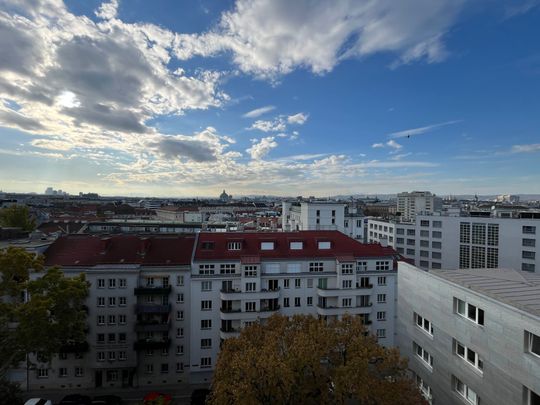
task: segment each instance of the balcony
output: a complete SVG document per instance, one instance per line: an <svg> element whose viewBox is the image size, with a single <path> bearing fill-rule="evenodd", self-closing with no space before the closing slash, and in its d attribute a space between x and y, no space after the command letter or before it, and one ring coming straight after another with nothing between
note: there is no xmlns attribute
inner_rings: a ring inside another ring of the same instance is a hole
<svg viewBox="0 0 540 405"><path fill-rule="evenodd" d="M169 313L171 308L171 304L158 305L160 304L137 304L135 308L136 308L136 313L140 314L145 313L160 314Z"/></svg>
<svg viewBox="0 0 540 405"><path fill-rule="evenodd" d="M154 287L154 286L137 287L133 290L136 296L143 295L169 295L171 291L171 287L170 285L165 287L162 286L158 286Z"/></svg>
<svg viewBox="0 0 540 405"><path fill-rule="evenodd" d="M370 292L366 291L374 287L372 284L362 287L358 285L354 288L323 288L317 287L317 294L322 297L329 297L350 296L354 296L365 295Z"/></svg>
<svg viewBox="0 0 540 405"><path fill-rule="evenodd" d="M279 305L275 306L269 307L263 307L258 311L251 311L247 312L240 309L221 309L221 320L250 320L260 318L265 318L269 317L274 313L280 309Z"/></svg>
<svg viewBox="0 0 540 405"><path fill-rule="evenodd" d="M233 337L237 337L240 333L240 328L221 328L220 331L220 337L221 339L225 339Z"/></svg>
<svg viewBox="0 0 540 405"><path fill-rule="evenodd" d="M89 346L88 342L84 341L85 342L74 342L68 343L60 347L60 353L81 353L86 352L89 350Z"/></svg>
<svg viewBox="0 0 540 405"><path fill-rule="evenodd" d="M279 298L280 290L279 288L277 289L268 290L266 289L262 289L259 291L249 291L243 292L238 289L234 289L220 290L220 298L223 300L231 301L244 299L245 300L275 299Z"/></svg>
<svg viewBox="0 0 540 405"><path fill-rule="evenodd" d="M135 326L135 331L138 332L165 332L170 330L170 323L168 322L165 323L161 322L140 322L139 320Z"/></svg>
<svg viewBox="0 0 540 405"><path fill-rule="evenodd" d="M332 306L323 307L317 306L317 311L318 315L327 316L343 315L347 313L352 315L365 314L369 314L371 311L371 306L338 307Z"/></svg>
<svg viewBox="0 0 540 405"><path fill-rule="evenodd" d="M170 339L158 340L144 339L140 339L134 343L134 350L138 351L142 350L146 350L163 349L168 348L170 345Z"/></svg>

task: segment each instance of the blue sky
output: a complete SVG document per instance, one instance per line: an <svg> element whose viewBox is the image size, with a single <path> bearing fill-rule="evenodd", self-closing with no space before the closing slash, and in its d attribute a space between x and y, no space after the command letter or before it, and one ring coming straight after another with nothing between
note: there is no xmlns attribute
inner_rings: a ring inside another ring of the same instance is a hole
<svg viewBox="0 0 540 405"><path fill-rule="evenodd" d="M92 191L110 195L215 196L224 188L234 195L261 194L284 195L316 195L393 193L415 189L427 189L442 195L457 194L540 193L540 1L402 0L357 1L259 0L215 1L67 1L47 0L29 1L1 0L0 5L0 190L42 192L49 185L72 193Z"/></svg>

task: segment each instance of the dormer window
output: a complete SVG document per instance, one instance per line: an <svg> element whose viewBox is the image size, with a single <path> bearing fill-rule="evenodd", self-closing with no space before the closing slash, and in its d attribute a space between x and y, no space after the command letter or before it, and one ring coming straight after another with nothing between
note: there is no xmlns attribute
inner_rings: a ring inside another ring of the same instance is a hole
<svg viewBox="0 0 540 405"><path fill-rule="evenodd" d="M212 241L203 241L201 245L201 248L204 250L213 250L214 248L214 242Z"/></svg>
<svg viewBox="0 0 540 405"><path fill-rule="evenodd" d="M241 250L242 248L242 242L240 241L229 241L227 245L228 250Z"/></svg>
<svg viewBox="0 0 540 405"><path fill-rule="evenodd" d="M318 249L320 250L324 250L331 249L331 242L327 241L319 241L318 244Z"/></svg>
<svg viewBox="0 0 540 405"><path fill-rule="evenodd" d="M268 242L261 242L261 250L274 250L274 242L272 241Z"/></svg>
<svg viewBox="0 0 540 405"><path fill-rule="evenodd" d="M293 250L302 250L303 248L303 242L299 241L295 241L297 242L290 242L290 249Z"/></svg>

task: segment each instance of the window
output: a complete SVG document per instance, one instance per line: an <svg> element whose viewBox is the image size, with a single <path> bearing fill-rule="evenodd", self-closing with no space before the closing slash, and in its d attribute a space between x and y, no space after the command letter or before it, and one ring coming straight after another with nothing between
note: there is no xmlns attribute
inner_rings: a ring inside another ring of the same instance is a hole
<svg viewBox="0 0 540 405"><path fill-rule="evenodd" d="M116 279L110 279L108 280L109 288L116 288Z"/></svg>
<svg viewBox="0 0 540 405"><path fill-rule="evenodd" d="M241 250L242 248L242 242L240 241L230 241L232 242L228 242L227 246L228 250Z"/></svg>
<svg viewBox="0 0 540 405"><path fill-rule="evenodd" d="M113 344L116 340L116 334L114 333L108 333L108 342L110 343L112 342Z"/></svg>
<svg viewBox="0 0 540 405"><path fill-rule="evenodd" d="M116 297L109 297L108 302L108 306L111 307L116 306Z"/></svg>
<svg viewBox="0 0 540 405"><path fill-rule="evenodd" d="M212 347L212 339L206 338L202 339L201 340L201 349L208 349Z"/></svg>
<svg viewBox="0 0 540 405"><path fill-rule="evenodd" d="M477 405L479 401L477 394L469 387L460 380L457 377L453 376L453 382L454 390L470 404Z"/></svg>
<svg viewBox="0 0 540 405"><path fill-rule="evenodd" d="M423 227L429 227L430 225L429 220L421 220L420 222L420 226Z"/></svg>
<svg viewBox="0 0 540 405"><path fill-rule="evenodd" d="M461 222L460 225L460 243L469 243L471 242L470 233L471 228L471 224L466 222Z"/></svg>
<svg viewBox="0 0 540 405"><path fill-rule="evenodd" d="M176 333L176 337L183 337L184 335L184 328L177 328Z"/></svg>
<svg viewBox="0 0 540 405"><path fill-rule="evenodd" d="M324 264L321 262L310 262L309 265L309 271L312 272L322 272L324 269Z"/></svg>
<svg viewBox="0 0 540 405"><path fill-rule="evenodd" d="M295 278L295 288L301 288L301 279L297 278L296 280Z"/></svg>
<svg viewBox="0 0 540 405"><path fill-rule="evenodd" d="M431 322L427 319L423 317L416 313L414 313L414 320L416 325L421 329L431 336L433 336L433 326Z"/></svg>
<svg viewBox="0 0 540 405"><path fill-rule="evenodd" d="M432 233L432 237L435 238L439 239L442 238L442 232L438 231L433 231Z"/></svg>
<svg viewBox="0 0 540 405"><path fill-rule="evenodd" d="M105 297L97 297L97 306L100 307L104 307L105 305Z"/></svg>
<svg viewBox="0 0 540 405"><path fill-rule="evenodd" d="M289 307L289 298L284 298L283 305L285 307Z"/></svg>
<svg viewBox="0 0 540 405"><path fill-rule="evenodd" d="M299 297L295 297L295 307L300 307L301 305L301 298Z"/></svg>
<svg viewBox="0 0 540 405"><path fill-rule="evenodd" d="M405 231L404 233L405 230L402 228L397 228L396 231L397 234L400 235L404 235Z"/></svg>
<svg viewBox="0 0 540 405"><path fill-rule="evenodd" d="M433 357L425 350L415 342L413 342L413 349L416 355L430 371L433 367Z"/></svg>
<svg viewBox="0 0 540 405"><path fill-rule="evenodd" d="M397 237L396 239L396 243L399 244L404 244L405 242L404 243L404 238Z"/></svg>
<svg viewBox="0 0 540 405"><path fill-rule="evenodd" d="M535 244L536 240L535 239L525 238L523 238L522 241L522 246L527 247L535 247L536 243Z"/></svg>
<svg viewBox="0 0 540 405"><path fill-rule="evenodd" d="M436 228L441 228L442 226L442 221L433 221L432 224L433 227Z"/></svg>
<svg viewBox="0 0 540 405"><path fill-rule="evenodd" d="M177 294L176 298L176 302L179 303L183 303L184 301L184 294L182 293L178 293L180 294Z"/></svg>
<svg viewBox="0 0 540 405"><path fill-rule="evenodd" d="M533 391L526 388L525 387L527 399L528 402L525 403L528 405L540 405L540 395L537 394Z"/></svg>
<svg viewBox="0 0 540 405"><path fill-rule="evenodd" d="M202 357L200 361L200 367L203 368L210 368L212 364L212 358L210 357Z"/></svg>
<svg viewBox="0 0 540 405"><path fill-rule="evenodd" d="M377 314L377 321L385 321L386 319L386 312L384 311L378 311Z"/></svg>
<svg viewBox="0 0 540 405"><path fill-rule="evenodd" d="M152 374L153 372L153 364L147 364L145 368L145 372L148 374Z"/></svg>
<svg viewBox="0 0 540 405"><path fill-rule="evenodd" d="M470 268L470 246L466 245L460 245L460 261L459 268L463 269Z"/></svg>
<svg viewBox="0 0 540 405"><path fill-rule="evenodd" d="M212 320L210 319L202 319L201 322L201 329L211 329L212 327Z"/></svg>
<svg viewBox="0 0 540 405"><path fill-rule="evenodd" d="M48 378L48 369L46 368L38 368L37 371L37 378Z"/></svg>
<svg viewBox="0 0 540 405"><path fill-rule="evenodd" d="M485 244L486 240L486 224L480 223L473 223L472 226L472 243L475 244Z"/></svg>
<svg viewBox="0 0 540 405"><path fill-rule="evenodd" d="M97 336L97 344L103 344L105 341L105 334L103 333L98 333ZM61 353L62 356L65 353ZM67 356L66 357L67 359Z"/></svg>
<svg viewBox="0 0 540 405"><path fill-rule="evenodd" d="M482 246L472 246L471 263L471 267L474 268L484 268L485 266L485 248Z"/></svg>
<svg viewBox="0 0 540 405"><path fill-rule="evenodd" d="M256 302L245 302L245 312L255 312L256 310Z"/></svg>
<svg viewBox="0 0 540 405"><path fill-rule="evenodd" d="M358 272L367 271L368 267L368 263L364 261L360 261L356 263L356 271Z"/></svg>
<svg viewBox="0 0 540 405"><path fill-rule="evenodd" d="M498 246L499 240L499 225L497 224L488 224L487 237L487 244L490 246Z"/></svg>
<svg viewBox="0 0 540 405"><path fill-rule="evenodd" d="M288 289L290 286L290 279L285 279L283 280L284 286L284 288Z"/></svg>
<svg viewBox="0 0 540 405"><path fill-rule="evenodd" d="M478 370L482 372L483 370L483 361L479 357L478 353L458 341L454 339L454 352L460 357Z"/></svg>
<svg viewBox="0 0 540 405"><path fill-rule="evenodd" d="M96 280L98 281L98 287L96 288L105 288L105 279L100 279Z"/></svg>
<svg viewBox="0 0 540 405"><path fill-rule="evenodd" d="M67 377L68 375L68 373L67 368L63 367L59 368L59 377Z"/></svg>
<svg viewBox="0 0 540 405"><path fill-rule="evenodd" d="M202 275L210 275L214 274L215 268L216 267L212 264L202 264L200 265L199 266L199 274Z"/></svg>
<svg viewBox="0 0 540 405"><path fill-rule="evenodd" d="M442 256L441 252L432 252L432 258L435 259L441 259L442 257Z"/></svg>
<svg viewBox="0 0 540 405"><path fill-rule="evenodd" d="M116 359L116 352L112 351L108 352L108 360L111 361L115 361Z"/></svg>
<svg viewBox="0 0 540 405"><path fill-rule="evenodd" d="M210 281L203 281L201 284L201 291L211 291L212 289L212 282Z"/></svg>
<svg viewBox="0 0 540 405"><path fill-rule="evenodd" d="M257 277L257 266L244 266L244 276L247 277Z"/></svg>
<svg viewBox="0 0 540 405"><path fill-rule="evenodd" d="M321 250L326 250L331 249L331 242L327 241L319 241L318 244L318 249Z"/></svg>
<svg viewBox="0 0 540 405"><path fill-rule="evenodd" d="M255 292L257 284L254 282L247 282L249 283L245 283L245 291L248 292Z"/></svg>
<svg viewBox="0 0 540 405"><path fill-rule="evenodd" d="M522 263L521 269L524 271L533 272L535 272L535 264L527 263Z"/></svg>
<svg viewBox="0 0 540 405"><path fill-rule="evenodd" d="M352 287L352 280L342 280L342 288L345 289L351 289Z"/></svg>
<svg viewBox="0 0 540 405"><path fill-rule="evenodd" d="M274 250L274 242L261 242L261 250Z"/></svg>
<svg viewBox="0 0 540 405"><path fill-rule="evenodd" d="M432 398L433 400L431 389L417 374L416 376L416 381L417 385L420 390L423 397L427 400L430 405L432 404Z"/></svg>
<svg viewBox="0 0 540 405"><path fill-rule="evenodd" d="M523 226L522 228L522 232L525 234L536 234L536 226Z"/></svg>
<svg viewBox="0 0 540 405"><path fill-rule="evenodd" d="M84 375L84 369L80 367L75 367L75 377L83 377Z"/></svg>
<svg viewBox="0 0 540 405"><path fill-rule="evenodd" d="M221 264L220 267L220 274L235 274L236 272L236 265L234 264Z"/></svg>
<svg viewBox="0 0 540 405"><path fill-rule="evenodd" d="M386 276L382 276L377 278L378 282L379 287L380 286L382 286L386 285L387 281L386 280Z"/></svg>
<svg viewBox="0 0 540 405"><path fill-rule="evenodd" d="M539 336L527 331L525 331L525 347L526 351L539 357L540 357L540 336Z"/></svg>
<svg viewBox="0 0 540 405"><path fill-rule="evenodd" d="M214 242L212 241L204 241L203 243L202 241L201 248L204 250L210 250L214 249Z"/></svg>
<svg viewBox="0 0 540 405"><path fill-rule="evenodd" d="M377 302L380 303L385 303L386 301L386 294L377 294Z"/></svg>
<svg viewBox="0 0 540 405"><path fill-rule="evenodd" d="M432 241L432 248L437 249L441 249L442 247L442 243L437 241Z"/></svg>
<svg viewBox="0 0 540 405"><path fill-rule="evenodd" d="M302 250L303 248L303 242L290 242L290 249L293 250Z"/></svg>
<svg viewBox="0 0 540 405"><path fill-rule="evenodd" d="M126 306L127 304L127 298L125 297L119 297L119 306Z"/></svg>
<svg viewBox="0 0 540 405"><path fill-rule="evenodd" d="M176 280L176 285L179 286L184 286L184 276L182 275L178 275L176 278L177 282Z"/></svg>
<svg viewBox="0 0 540 405"><path fill-rule="evenodd" d="M205 300L201 301L201 310L205 311L213 309L212 308L212 301L210 300Z"/></svg>
<svg viewBox="0 0 540 405"><path fill-rule="evenodd" d="M176 348L176 355L183 355L184 353L184 346L182 345L177 345Z"/></svg>
<svg viewBox="0 0 540 405"><path fill-rule="evenodd" d="M105 352L101 351L100 351L98 352L97 353L97 361L101 362L105 361Z"/></svg>
<svg viewBox="0 0 540 405"><path fill-rule="evenodd" d="M126 342L126 338L127 336L125 332L122 332L118 334L118 340L120 343L124 343Z"/></svg>
<svg viewBox="0 0 540 405"><path fill-rule="evenodd" d="M307 297L307 306L313 306L313 297Z"/></svg>
<svg viewBox="0 0 540 405"><path fill-rule="evenodd" d="M342 274L353 274L354 269L353 268L353 264L351 263L344 263L346 264L341 264L341 270Z"/></svg>
<svg viewBox="0 0 540 405"><path fill-rule="evenodd" d="M178 373L182 373L184 370L184 366L182 362L178 362L177 364L176 362L176 372Z"/></svg>
<svg viewBox="0 0 540 405"><path fill-rule="evenodd" d="M167 374L169 370L168 368L168 364L166 363L162 363L160 368L161 374Z"/></svg>
<svg viewBox="0 0 540 405"><path fill-rule="evenodd" d="M120 314L119 317L119 324L126 324L126 315Z"/></svg>
<svg viewBox="0 0 540 405"><path fill-rule="evenodd" d="M424 257L428 258L429 256L429 251L427 251L421 250L420 253L420 257Z"/></svg>
<svg viewBox="0 0 540 405"><path fill-rule="evenodd" d="M176 320L183 320L184 318L184 311L176 311Z"/></svg>
<svg viewBox="0 0 540 405"><path fill-rule="evenodd" d="M421 240L420 242L420 246L423 247L429 247L429 241L427 240ZM421 231L423 232L427 232L428 234L426 235L421 235L421 237L429 237L429 233L428 231Z"/></svg>
<svg viewBox="0 0 540 405"><path fill-rule="evenodd" d="M415 250L413 249L408 249L410 248L406 249L406 254L410 256L414 256L415 254Z"/></svg>
<svg viewBox="0 0 540 405"><path fill-rule="evenodd" d="M415 246L415 239L407 239L407 245L410 246Z"/></svg>
<svg viewBox="0 0 540 405"><path fill-rule="evenodd" d="M378 329L377 328L376 333L377 338L385 338L386 336L386 329Z"/></svg>
<svg viewBox="0 0 540 405"><path fill-rule="evenodd" d="M386 271L390 270L390 262L388 261L377 261L376 264L376 270L379 271Z"/></svg>
<svg viewBox="0 0 540 405"><path fill-rule="evenodd" d="M534 260L535 258L535 252L533 251L522 251L522 258L526 259L530 259Z"/></svg>
<svg viewBox="0 0 540 405"><path fill-rule="evenodd" d="M104 325L105 323L105 315L98 315L97 318L97 324L100 325Z"/></svg>
<svg viewBox="0 0 540 405"><path fill-rule="evenodd" d="M108 323L109 325L116 324L116 316L114 315L109 315L108 318Z"/></svg>
<svg viewBox="0 0 540 405"><path fill-rule="evenodd" d="M455 312L462 316L467 318L472 321L480 325L484 325L484 311L481 309L473 305L456 298L454 298L454 304Z"/></svg>

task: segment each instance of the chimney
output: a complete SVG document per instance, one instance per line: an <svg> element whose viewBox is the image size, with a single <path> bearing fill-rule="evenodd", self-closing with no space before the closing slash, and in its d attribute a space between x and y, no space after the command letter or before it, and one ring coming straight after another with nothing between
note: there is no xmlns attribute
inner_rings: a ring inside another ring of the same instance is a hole
<svg viewBox="0 0 540 405"><path fill-rule="evenodd" d="M149 238L141 238L140 240L139 251L139 255L144 256L148 251L150 249L151 241Z"/></svg>

